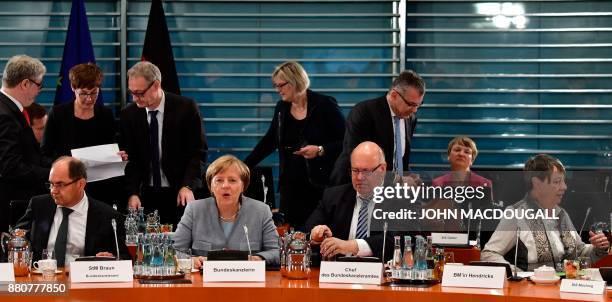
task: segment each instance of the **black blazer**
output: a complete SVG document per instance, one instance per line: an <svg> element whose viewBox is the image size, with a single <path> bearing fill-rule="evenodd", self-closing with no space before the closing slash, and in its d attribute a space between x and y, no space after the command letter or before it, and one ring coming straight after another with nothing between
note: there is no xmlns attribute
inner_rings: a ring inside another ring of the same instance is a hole
<svg viewBox="0 0 612 302"><path fill-rule="evenodd" d="M202 120L196 103L191 99L170 93L165 91L165 103L162 133L161 167L172 188L177 190L184 186L190 186L193 190L202 186L202 167L207 157L207 145L204 135ZM120 117L120 147L129 154L129 161L125 170L125 176L127 184L127 190L130 195L140 195L142 186L149 184L150 175L149 125L147 121L147 113L145 108L139 108L133 103L122 110Z"/></svg>
<svg viewBox="0 0 612 302"><path fill-rule="evenodd" d="M323 197L318 206L308 219L303 227L303 231L309 233L316 225L327 225L331 230L334 237L344 240L348 240L353 213L356 201L356 192L350 183L338 186L330 187L324 191ZM383 232L371 231L370 236L364 239L370 247L374 256L382 258ZM385 245L386 245L385 258L392 258L393 243L391 239L393 238L389 232Z"/></svg>
<svg viewBox="0 0 612 302"><path fill-rule="evenodd" d="M337 185L350 183L349 171L350 167L350 154L357 145L365 141L370 141L374 142L380 146L384 152L387 165L387 171L393 170L394 154L394 139L393 124L389 105L385 95L378 98L361 102L355 105L349 114L346 123L346 132L344 136L343 149L337 160L330 178L330 185ZM411 140L416 127L417 119L414 114L405 122L406 132L406 148L403 159L403 164L404 170L408 170L410 161Z"/></svg>
<svg viewBox="0 0 612 302"><path fill-rule="evenodd" d="M44 184L48 179L51 161L42 156L39 145L35 138L32 130L28 125L23 115L18 108L5 94L0 92L0 203L3 203L1 210L10 200L19 199L28 199L34 195L41 194L45 192Z"/></svg>
<svg viewBox="0 0 612 302"><path fill-rule="evenodd" d="M307 160L308 177L310 182L314 185L323 187L327 185L332 168L341 150L342 139L345 131L344 118L335 99L329 96L317 93L311 90L307 90L307 110L306 123L303 130L301 145L322 145L325 151L323 156ZM286 147L280 145L283 141L286 120L290 114L291 103L279 101L276 105L272 121L266 133L245 160L246 164L252 168L277 149ZM280 172L281 185L285 177L284 152L279 152Z"/></svg>
<svg viewBox="0 0 612 302"><path fill-rule="evenodd" d="M75 136L75 130L74 101L57 105L50 110L41 145L41 148L44 155L51 158L57 158L64 155L71 155L71 149L78 148L79 145ZM97 145L114 143L116 130L114 117L111 109L104 106L95 105L94 110L94 116L98 122L96 125L98 131L90 134L98 141Z"/></svg>
<svg viewBox="0 0 612 302"><path fill-rule="evenodd" d="M92 198L88 198L89 205L87 214L84 256L94 256L99 252L109 252L116 255L116 248L114 234L111 223L111 219L115 218L117 225L117 242L119 246L119 252L122 259L131 259L125 243L125 236L124 219L122 215L107 205ZM33 197L30 202L24 216L20 218L17 224L18 228L29 230L28 234L31 244L34 261L39 260L43 249L46 249L50 232L57 206L49 193Z"/></svg>

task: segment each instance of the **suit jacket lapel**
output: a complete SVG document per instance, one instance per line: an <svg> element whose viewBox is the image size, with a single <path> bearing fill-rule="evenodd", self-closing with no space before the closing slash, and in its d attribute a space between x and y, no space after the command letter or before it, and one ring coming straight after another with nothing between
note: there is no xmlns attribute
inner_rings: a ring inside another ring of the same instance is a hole
<svg viewBox="0 0 612 302"><path fill-rule="evenodd" d="M349 223L347 224L343 223L338 226L338 231L337 238L344 238L348 239L349 234L352 221L353 214L356 201L356 194L355 190L351 187L345 191L341 197L341 204L342 210L340 211L341 215L338 216L339 221L345 221Z"/></svg>
<svg viewBox="0 0 612 302"><path fill-rule="evenodd" d="M97 230L104 227L100 225L101 221L100 218L101 214L95 203L95 199L89 198L89 203L87 215L86 225L85 242L84 255L95 255L96 251L95 246Z"/></svg>
<svg viewBox="0 0 612 302"><path fill-rule="evenodd" d="M27 123L23 114L19 109L13 102L13 101L6 96L3 92L0 92L0 102L2 102L12 111L14 116L19 122L22 127L23 128L27 127Z"/></svg>
<svg viewBox="0 0 612 302"><path fill-rule="evenodd" d="M381 138L384 144L380 146L383 150L385 154L385 157L388 163L392 163L393 158L394 142L393 122L392 121L390 108L386 99L386 97L381 97L379 101L379 105L377 106L378 112L377 116L381 117L380 118L380 130L381 130L378 134ZM387 167L388 171L393 169L393 164L388 164Z"/></svg>
<svg viewBox="0 0 612 302"><path fill-rule="evenodd" d="M40 243L42 244L41 251L46 248L49 238L51 227L54 221L55 213L57 209L57 206L50 195L45 200L45 206L41 213L41 222L38 226L40 232L39 237L40 235Z"/></svg>
<svg viewBox="0 0 612 302"><path fill-rule="evenodd" d="M165 102L164 109L162 130L161 141L161 148L160 152L162 157L160 163L163 171L163 164L166 158L167 152L163 152L163 150L169 150L168 141L168 137L167 133L172 133L171 128L175 121L176 115L174 112L175 107L174 104L174 99L168 93L164 92L165 94Z"/></svg>

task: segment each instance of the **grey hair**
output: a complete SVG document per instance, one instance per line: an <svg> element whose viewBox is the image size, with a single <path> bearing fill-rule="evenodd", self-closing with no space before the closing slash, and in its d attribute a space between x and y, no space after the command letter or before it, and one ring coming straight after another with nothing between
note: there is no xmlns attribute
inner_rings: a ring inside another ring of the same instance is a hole
<svg viewBox="0 0 612 302"><path fill-rule="evenodd" d="M42 77L46 72L46 68L43 63L39 60L26 55L17 55L10 58L6 64L3 73L2 84L8 88L12 88L16 86L25 79L36 79Z"/></svg>
<svg viewBox="0 0 612 302"><path fill-rule="evenodd" d="M401 72L397 78L393 82L391 88L395 88L404 91L409 87L413 87L418 91L421 96L424 95L426 86L424 81L421 76L412 70L406 70Z"/></svg>
<svg viewBox="0 0 612 302"><path fill-rule="evenodd" d="M161 83L162 79L161 71L157 66L150 62L146 61L141 61L132 66L128 71L128 78L139 77L143 77L146 81L150 83L156 80Z"/></svg>

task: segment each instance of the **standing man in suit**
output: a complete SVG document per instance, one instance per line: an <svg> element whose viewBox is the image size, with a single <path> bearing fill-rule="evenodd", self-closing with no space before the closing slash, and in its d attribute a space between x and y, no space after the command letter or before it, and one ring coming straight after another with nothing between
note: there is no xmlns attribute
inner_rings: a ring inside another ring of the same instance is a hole
<svg viewBox="0 0 612 302"><path fill-rule="evenodd" d="M370 232L371 217L374 209L373 194L374 187L383 185L386 167L385 157L381 148L375 143L367 141L358 145L351 154L351 166L350 170L352 183L328 188L325 192L319 205L307 220L304 230L310 230L312 243L316 245L320 244L320 252L323 257L332 257L336 255L376 256L380 258L383 241L382 232ZM387 240L388 244L392 244L391 240ZM392 256L389 252L386 256Z"/></svg>
<svg viewBox="0 0 612 302"><path fill-rule="evenodd" d="M44 185L49 174L50 161L44 159L41 153L39 145L29 124L29 118L24 108L30 106L41 91L43 78L47 70L40 60L24 55L18 55L9 59L5 66L2 79L2 87L0 91L0 231L6 231L8 226L9 201L14 200L26 200L37 194L45 193Z"/></svg>
<svg viewBox="0 0 612 302"><path fill-rule="evenodd" d="M151 212L155 209L159 210L161 222L177 224L187 202L194 200L194 190L202 185L201 165L206 161L207 144L205 140L201 117L196 103L191 99L163 91L161 85L161 73L158 67L149 62L141 61L133 66L128 72L128 87L134 101L120 113L120 140L122 146L129 156L129 161L124 171L129 195L128 208L144 207L146 212Z"/></svg>
<svg viewBox="0 0 612 302"><path fill-rule="evenodd" d="M387 94L378 98L357 103L350 113L346 121L346 131L344 137L343 150L336 163L330 178L330 185L338 185L350 182L349 173L349 156L354 148L363 141L370 141L374 142L383 149L386 162L389 163L386 170L400 172L408 170L412 136L417 122L416 113L423 101L425 90L425 84L422 78L415 72L411 70L402 72L393 82L391 87Z"/></svg>
<svg viewBox="0 0 612 302"><path fill-rule="evenodd" d="M115 236L112 225L111 220L115 219L117 226L117 241L121 258L126 259L130 258L125 242L125 234L123 216L109 206L99 201L88 197L84 190L87 182L87 175L85 165L79 160L72 157L64 156L57 159L53 164L48 177L50 194L36 196L31 199L25 214L18 222L17 227L22 229L29 230L29 236L32 246L33 260L41 259L42 249L53 250L59 266L64 266L65 262L70 260L65 255L98 256L112 256L116 253Z"/></svg>

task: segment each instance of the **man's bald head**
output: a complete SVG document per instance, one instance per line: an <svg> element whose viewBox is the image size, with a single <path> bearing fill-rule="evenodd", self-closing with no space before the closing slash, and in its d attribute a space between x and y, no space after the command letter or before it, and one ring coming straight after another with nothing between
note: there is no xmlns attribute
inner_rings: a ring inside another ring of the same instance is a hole
<svg viewBox="0 0 612 302"><path fill-rule="evenodd" d="M381 185L386 169L386 165L384 153L380 147L375 143L367 141L358 145L351 154L351 179L353 187L360 196L371 196L373 192L374 187Z"/></svg>
<svg viewBox="0 0 612 302"><path fill-rule="evenodd" d="M378 164L385 163L385 158L383 150L375 143L370 141L366 141L361 143L355 148L351 154L351 161L353 161L353 157L366 158L364 157L374 158Z"/></svg>

